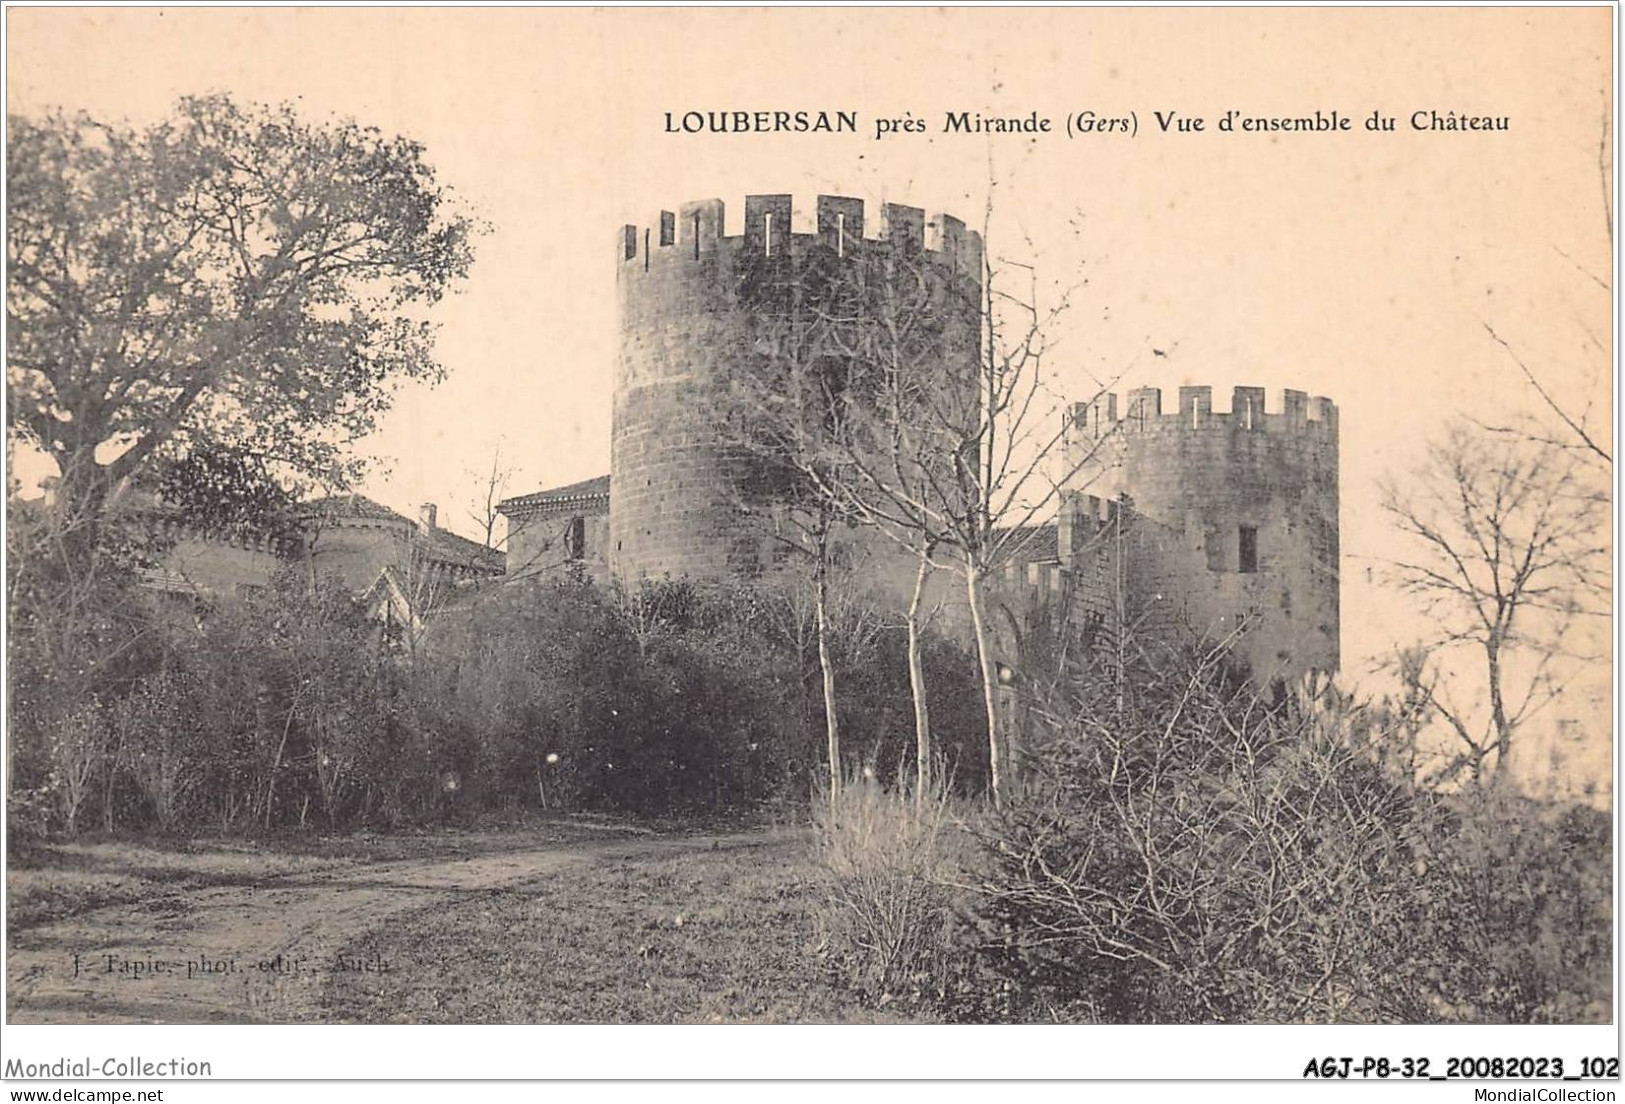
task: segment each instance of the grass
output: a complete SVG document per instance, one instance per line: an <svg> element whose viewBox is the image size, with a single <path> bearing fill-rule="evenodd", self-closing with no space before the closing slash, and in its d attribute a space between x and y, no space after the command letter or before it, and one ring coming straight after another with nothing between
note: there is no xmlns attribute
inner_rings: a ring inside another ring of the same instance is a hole
<svg viewBox="0 0 1625 1104"><path fill-rule="evenodd" d="M264 839L187 839L89 840L32 845L14 850L7 869L7 931L18 932L104 907L140 902L157 912L185 911L187 894L214 886L260 885L279 878L328 872L364 863L422 858L460 858L557 843L617 838L647 831L602 818L577 818L534 821L521 828L493 827L336 835L314 833L273 835Z"/></svg>
<svg viewBox="0 0 1625 1104"><path fill-rule="evenodd" d="M777 833L750 844L577 865L517 889L469 898L451 907L416 911L344 949L361 960L375 956L396 965L388 973L337 973L323 1000L328 1021L427 1023L896 1023L900 1018L865 1006L835 983L814 917L819 891L808 839L804 833Z"/></svg>
<svg viewBox="0 0 1625 1104"><path fill-rule="evenodd" d="M100 842L61 844L31 849L25 858L14 858L7 875L8 931L16 932L111 905L145 902L156 910L187 893L210 886L255 884L271 878L331 869L353 859L257 849L241 844L198 842L171 845L161 842Z"/></svg>
<svg viewBox="0 0 1625 1104"><path fill-rule="evenodd" d="M339 970L324 979L319 1002L302 1014L330 1022L703 1023L842 1023L921 1022L922 1012L849 986L849 968L827 921L828 872L808 831L788 828L734 835L740 825L710 825L721 836L714 846L692 840L693 825L636 826L598 818L556 818L547 822L416 833L275 836L260 840L84 840L33 846L13 856L8 882L10 931L29 939L41 925L105 907L121 906L120 921L156 931L185 930L198 892L212 887L344 884L348 872L381 862L452 859L535 849L538 844L613 843L612 848L563 848L558 867L507 888L429 891L435 902L396 915L340 949L351 963L389 962L388 971ZM285 1019L284 1011L255 1010L266 1019Z"/></svg>

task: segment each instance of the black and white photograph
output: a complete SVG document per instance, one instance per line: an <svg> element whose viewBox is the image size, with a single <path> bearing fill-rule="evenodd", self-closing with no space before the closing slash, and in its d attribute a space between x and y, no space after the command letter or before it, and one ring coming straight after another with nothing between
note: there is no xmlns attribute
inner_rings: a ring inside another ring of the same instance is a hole
<svg viewBox="0 0 1625 1104"><path fill-rule="evenodd" d="M1614 758L1615 8L6 8L5 1078L18 1084L310 1077L1152 1077L1567 1084L1618 1079ZM754 1049L737 1025L849 1025L864 1049L843 1066L794 1033L706 1074L698 1057ZM590 1025L607 1048L636 1025L712 1025L588 1068L554 1027ZM449 1069L403 1025L473 1025L476 1063ZM287 1024L333 1028L297 1058L263 1042ZM1012 1059L951 1030L1004 1025Z"/></svg>

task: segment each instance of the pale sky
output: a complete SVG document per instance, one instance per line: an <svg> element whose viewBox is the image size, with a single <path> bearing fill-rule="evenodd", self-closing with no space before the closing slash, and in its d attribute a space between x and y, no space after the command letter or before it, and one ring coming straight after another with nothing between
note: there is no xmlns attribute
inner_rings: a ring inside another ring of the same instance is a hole
<svg viewBox="0 0 1625 1104"><path fill-rule="evenodd" d="M1414 467L1423 441L1458 411L1498 422L1531 405L1534 395L1483 325L1493 324L1576 410L1591 402L1606 437L1611 362L1584 347L1586 329L1609 341L1611 255L1598 150L1611 85L1609 9L1113 10L94 10L8 10L9 112L29 114L55 104L140 123L161 119L179 95L224 90L246 100L294 101L312 117L346 116L421 140L444 181L492 227L464 290L437 310L448 380L437 389L407 391L368 449L392 467L362 490L403 512L436 500L443 523L472 533L466 512L497 443L516 474L513 495L608 471L617 228L694 198L723 197L734 232L747 192L792 192L807 209L819 191L906 202L982 224L991 175L998 180L989 227L993 254L1033 264L1047 283L1087 281L1059 336L1066 392L1088 398L1094 377L1130 373L1127 385L1211 383L1221 407L1236 383L1330 395L1341 407L1345 668L1352 672L1407 633L1364 576L1388 540L1373 488L1381 472ZM856 110L857 135L663 134L667 110ZM1064 119L1085 110L1139 117L1137 138L938 134L945 111ZM1215 120L1232 108L1247 116L1342 112L1356 127L1350 134L1218 134ZM1418 133L1408 126L1412 111L1510 117L1507 132ZM1203 134L1158 135L1156 110L1209 118ZM911 114L932 132L874 140L875 119ZM1394 133L1366 133L1362 121L1378 109L1398 119Z"/></svg>

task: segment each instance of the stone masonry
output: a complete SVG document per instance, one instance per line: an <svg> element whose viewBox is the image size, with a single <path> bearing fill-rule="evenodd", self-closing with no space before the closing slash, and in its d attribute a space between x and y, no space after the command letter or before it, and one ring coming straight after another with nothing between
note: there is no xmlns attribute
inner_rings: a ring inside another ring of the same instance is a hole
<svg viewBox="0 0 1625 1104"><path fill-rule="evenodd" d="M931 284L938 325L957 339L941 345L943 386L960 387L973 376L981 332L982 242L956 218L894 204L883 205L877 235L869 237L862 200L818 196L814 233L794 233L791 196L747 196L742 235L724 236L721 200L692 201L618 233L615 266L620 317L609 476L508 500L510 570L547 570L574 558L593 579L750 579L770 561L759 511L751 509L752 460L722 447L715 406L736 373L752 370L751 348L763 330L820 306L818 273L853 266L864 287L908 273ZM1339 652L1338 417L1332 401L1289 389L1267 404L1262 388L1235 387L1228 412L1214 409L1210 387L1180 387L1176 408L1164 413L1159 389L1130 391L1120 414L1115 394L1073 406L1067 424L1067 484L1052 525L1028 527L990 589L1006 662L1019 668L1021 624L1034 610L1062 608L1085 624L1130 619L1139 630L1191 642L1231 640L1259 679L1291 678L1313 670L1336 670ZM885 547L868 548L866 576L888 594L912 582L913 566ZM951 294L955 282L969 277L977 294ZM950 607L943 622L952 628L960 619Z"/></svg>

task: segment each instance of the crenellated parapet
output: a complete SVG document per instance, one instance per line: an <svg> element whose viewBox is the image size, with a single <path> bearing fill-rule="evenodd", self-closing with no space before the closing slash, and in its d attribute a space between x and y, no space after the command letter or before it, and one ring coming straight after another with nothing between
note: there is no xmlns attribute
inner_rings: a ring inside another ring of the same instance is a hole
<svg viewBox="0 0 1625 1104"><path fill-rule="evenodd" d="M1283 389L1267 402L1264 387L1239 386L1233 387L1228 411L1215 410L1211 386L1180 386L1176 408L1164 410L1161 388L1149 387L1128 391L1120 407L1117 394L1106 393L1089 402L1073 404L1071 416L1074 430L1090 437L1103 437L1111 433L1162 432L1226 432L1239 431L1278 434L1307 433L1335 441L1338 427L1338 409L1331 399L1292 389Z"/></svg>
<svg viewBox="0 0 1625 1104"><path fill-rule="evenodd" d="M824 195L799 210L790 194L747 195L739 234L727 234L726 209L721 199L696 200L619 230L616 256L619 323L611 447L610 558L614 574L627 581L641 577L726 577L764 569L776 544L760 520L781 475L746 449L729 447L719 424L738 430L737 380L770 365L775 333L820 331L828 347L874 345L905 332L906 354L940 373L942 387L964 387L972 380L981 336L982 239L957 218L891 202L874 209L858 198ZM887 311L908 312L908 324L887 330Z"/></svg>
<svg viewBox="0 0 1625 1104"><path fill-rule="evenodd" d="M1179 595L1181 613L1203 633L1224 631L1244 615L1259 627L1241 645L1254 672L1336 669L1339 653L1339 412L1332 400L1290 388L1267 396L1263 387L1233 387L1226 410L1216 410L1211 386L1182 386L1171 409L1158 388L1142 388L1074 405L1068 414L1069 472L1073 488L1104 496L1132 496L1133 526L1117 524L1115 534L1132 529L1126 586L1145 609L1155 608L1157 595ZM1078 529L1087 530L1089 511L1083 509ZM1074 540L1068 544L1077 554L1087 544Z"/></svg>
<svg viewBox="0 0 1625 1104"><path fill-rule="evenodd" d="M918 255L964 273L980 274L982 263L982 238L954 216L900 204L881 203L877 218L870 220L863 199L819 194L814 203L811 232L795 232L797 205L790 194L746 195L742 234L725 235L725 203L717 198L685 202L675 211L663 210L646 224L625 224L617 239L618 270L621 279L681 265L693 265L723 255L795 258L821 251L839 258L857 258L872 254L879 247L892 254Z"/></svg>
<svg viewBox="0 0 1625 1104"><path fill-rule="evenodd" d="M1062 495L1056 518L1058 555L1061 563L1070 566L1077 555L1097 543L1104 536L1118 531L1119 526L1126 523L1132 512L1132 500L1126 495L1116 499L1078 492L1066 492Z"/></svg>

